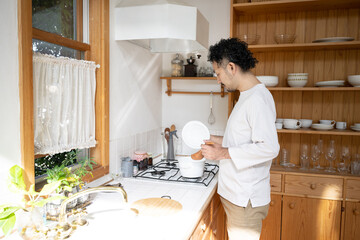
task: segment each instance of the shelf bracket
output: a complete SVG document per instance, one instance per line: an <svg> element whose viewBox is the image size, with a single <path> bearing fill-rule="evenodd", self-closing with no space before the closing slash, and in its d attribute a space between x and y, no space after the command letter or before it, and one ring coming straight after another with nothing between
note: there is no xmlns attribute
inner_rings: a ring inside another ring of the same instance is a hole
<svg viewBox="0 0 360 240"><path fill-rule="evenodd" d="M172 94L171 83L171 79L167 79L167 91L166 92L168 96L171 96Z"/></svg>

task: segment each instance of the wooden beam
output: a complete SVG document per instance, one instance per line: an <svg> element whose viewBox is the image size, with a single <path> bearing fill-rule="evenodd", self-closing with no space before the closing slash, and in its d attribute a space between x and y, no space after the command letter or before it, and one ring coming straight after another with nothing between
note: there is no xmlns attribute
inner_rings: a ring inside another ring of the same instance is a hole
<svg viewBox="0 0 360 240"><path fill-rule="evenodd" d="M20 109L20 127L21 149L21 163L22 167L25 171L25 181L28 187L35 182L34 157L34 139L33 116L33 82L32 78L33 74L32 61L32 1L26 1L18 0L18 40L19 62L19 87Z"/></svg>
<svg viewBox="0 0 360 240"><path fill-rule="evenodd" d="M101 165L108 174L109 158L109 0L97 1L99 0L89 0L89 14L91 17L89 20L89 40L91 47L89 56L91 61L95 61L97 65L100 64L100 69L97 69L96 74L96 85L97 87L95 99L95 104L96 120L95 131L97 143L96 147L91 149L91 156L95 162Z"/></svg>
<svg viewBox="0 0 360 240"><path fill-rule="evenodd" d="M82 51L86 51L90 50L90 45L85 43L70 39L61 36L57 34L47 32L36 28L32 28L32 37L39 40L63 46L77 50Z"/></svg>

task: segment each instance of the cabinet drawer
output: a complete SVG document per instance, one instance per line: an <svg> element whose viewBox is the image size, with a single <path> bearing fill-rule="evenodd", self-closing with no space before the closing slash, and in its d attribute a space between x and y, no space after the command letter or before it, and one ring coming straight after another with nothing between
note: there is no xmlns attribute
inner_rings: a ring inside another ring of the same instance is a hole
<svg viewBox="0 0 360 240"><path fill-rule="evenodd" d="M346 187L346 199L355 199L360 200L360 180L347 180Z"/></svg>
<svg viewBox="0 0 360 240"><path fill-rule="evenodd" d="M207 238L205 237L209 234L211 219L211 205L210 203L204 212L200 220L191 237L190 240L202 240Z"/></svg>
<svg viewBox="0 0 360 240"><path fill-rule="evenodd" d="M281 174L274 173L270 175L270 179L271 191L274 192L281 192Z"/></svg>
<svg viewBox="0 0 360 240"><path fill-rule="evenodd" d="M343 192L343 179L320 177L300 176L290 175L285 175L285 193L298 195L305 196L311 196L324 198L329 199L341 199Z"/></svg>

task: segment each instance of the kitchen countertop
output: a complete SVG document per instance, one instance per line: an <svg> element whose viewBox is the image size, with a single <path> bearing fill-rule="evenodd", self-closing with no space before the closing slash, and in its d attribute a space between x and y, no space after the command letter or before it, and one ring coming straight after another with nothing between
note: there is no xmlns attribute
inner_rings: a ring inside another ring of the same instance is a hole
<svg viewBox="0 0 360 240"><path fill-rule="evenodd" d="M137 179L131 178L123 178L120 181L128 195L128 204L123 203L122 195L118 193L98 193L93 204L89 205L87 208L89 222L88 226L80 227L71 235L70 239L135 239L164 239L181 240L188 239L192 234L206 207L215 193L217 185L217 174L208 187L202 185L190 183L179 183ZM173 215L167 216L147 216L135 215L129 210L129 206L135 201L146 198L158 198L166 195L182 204L182 210ZM89 187L98 186L110 180L110 176L107 175L91 183ZM100 221L95 221L97 213L101 219L107 219Z"/></svg>

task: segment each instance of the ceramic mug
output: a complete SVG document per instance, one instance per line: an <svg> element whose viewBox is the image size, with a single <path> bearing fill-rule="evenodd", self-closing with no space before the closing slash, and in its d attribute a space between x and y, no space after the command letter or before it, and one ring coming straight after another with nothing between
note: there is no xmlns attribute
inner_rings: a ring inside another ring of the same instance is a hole
<svg viewBox="0 0 360 240"><path fill-rule="evenodd" d="M347 123L345 122L336 122L336 129L343 129L341 130L346 129L347 125Z"/></svg>
<svg viewBox="0 0 360 240"><path fill-rule="evenodd" d="M283 127L283 123L281 122L275 122L276 129L282 129Z"/></svg>
<svg viewBox="0 0 360 240"><path fill-rule="evenodd" d="M320 120L319 122L322 124L329 125L333 125L331 126L335 125L336 121L335 123L335 120Z"/></svg>
<svg viewBox="0 0 360 240"><path fill-rule="evenodd" d="M310 119L300 119L299 121L301 122L302 126L302 128L310 128L312 124L313 121Z"/></svg>
<svg viewBox="0 0 360 240"><path fill-rule="evenodd" d="M299 129L302 125L300 121L296 119L284 119L284 128L291 129Z"/></svg>

